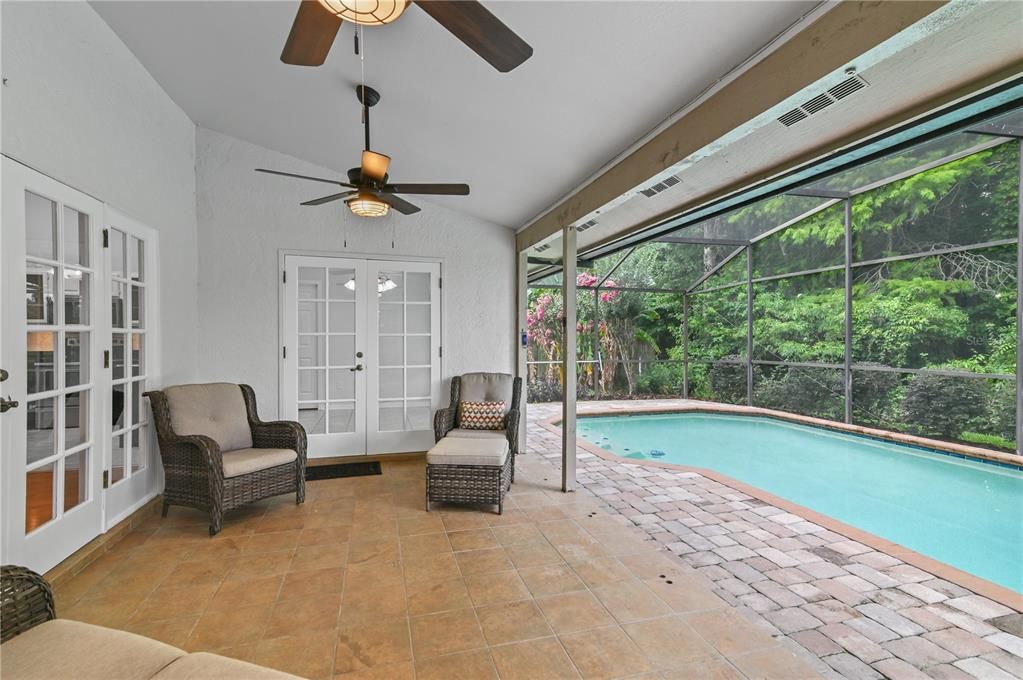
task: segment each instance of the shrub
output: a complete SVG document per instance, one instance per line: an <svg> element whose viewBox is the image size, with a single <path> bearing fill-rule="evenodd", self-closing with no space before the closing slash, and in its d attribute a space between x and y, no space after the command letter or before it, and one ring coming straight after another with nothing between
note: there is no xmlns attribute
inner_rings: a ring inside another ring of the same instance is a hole
<svg viewBox="0 0 1023 680"><path fill-rule="evenodd" d="M878 371L855 371L853 375L853 395L854 419L858 424L888 427L898 419L897 407L899 394L900 378L897 373ZM875 363L864 366L882 366Z"/></svg>
<svg viewBox="0 0 1023 680"><path fill-rule="evenodd" d="M769 373L765 372L764 377L755 381L754 405L838 421L844 420L844 389L842 372L838 370L801 367L779 368Z"/></svg>
<svg viewBox="0 0 1023 680"><path fill-rule="evenodd" d="M709 385L711 398L720 402L732 404L746 404L748 399L747 390L747 368L743 357L733 355L724 357L724 361L713 362L709 371ZM731 360L743 361L743 363L730 363Z"/></svg>
<svg viewBox="0 0 1023 680"><path fill-rule="evenodd" d="M681 395L682 379L682 366L672 363L654 363L645 368L637 380L637 395L664 395L677 396Z"/></svg>
<svg viewBox="0 0 1023 680"><path fill-rule="evenodd" d="M987 388L983 380L923 373L915 375L907 382L902 408L905 420L916 433L928 436L936 436L948 439L960 439L963 432L984 415L986 406Z"/></svg>

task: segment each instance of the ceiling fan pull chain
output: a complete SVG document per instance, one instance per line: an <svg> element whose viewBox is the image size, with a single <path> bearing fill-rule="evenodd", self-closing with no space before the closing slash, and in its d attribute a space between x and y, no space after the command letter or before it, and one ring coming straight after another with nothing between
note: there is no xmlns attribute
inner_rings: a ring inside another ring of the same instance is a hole
<svg viewBox="0 0 1023 680"><path fill-rule="evenodd" d="M360 55L359 30L357 26L354 32L354 53L356 56Z"/></svg>

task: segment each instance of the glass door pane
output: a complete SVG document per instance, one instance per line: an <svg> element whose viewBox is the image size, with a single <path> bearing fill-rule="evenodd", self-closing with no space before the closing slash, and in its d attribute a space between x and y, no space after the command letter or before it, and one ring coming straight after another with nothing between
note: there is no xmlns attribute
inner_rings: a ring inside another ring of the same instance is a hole
<svg viewBox="0 0 1023 680"><path fill-rule="evenodd" d="M25 534L31 534L59 519L67 512L91 500L89 482L93 437L91 425L93 393L90 381L88 346L91 335L90 288L92 277L90 247L94 227L89 214L33 192L25 192L25 236L26 304L23 320L28 329L25 336L26 403L25 492Z"/></svg>
<svg viewBox="0 0 1023 680"><path fill-rule="evenodd" d="M109 461L108 478L111 488L116 488L149 465L148 409L141 395L146 390L148 342L146 316L147 282L144 275L146 240L117 227L110 227L107 231L110 259L109 287L111 291L111 345L110 358L112 383L110 398L112 428L108 436L112 453Z"/></svg>
<svg viewBox="0 0 1023 680"><path fill-rule="evenodd" d="M371 296L370 310L371 329L375 336L374 348L377 361L369 363L372 373L369 390L373 407L369 433L369 450L373 452L390 452L424 450L432 444L431 421L440 375L439 340L439 265L434 263L400 262L380 262L370 264L367 278L376 285L375 298Z"/></svg>
<svg viewBox="0 0 1023 680"><path fill-rule="evenodd" d="M364 359L365 313L363 283L365 262L340 258L304 256L288 256L285 260L285 274L282 278L283 295L281 413L302 423L307 432L310 458L365 454L364 377Z"/></svg>

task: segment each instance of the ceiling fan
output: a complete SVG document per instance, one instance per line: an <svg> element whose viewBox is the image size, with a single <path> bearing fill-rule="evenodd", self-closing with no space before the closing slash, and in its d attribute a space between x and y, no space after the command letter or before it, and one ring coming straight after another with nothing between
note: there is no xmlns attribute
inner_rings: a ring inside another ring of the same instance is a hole
<svg viewBox="0 0 1023 680"><path fill-rule="evenodd" d="M318 66L324 63L343 20L369 26L386 24L398 19L412 0L302 0L281 56L282 62L293 65ZM419 7L500 72L511 71L529 58L533 52L532 47L478 2L471 0L414 0Z"/></svg>
<svg viewBox="0 0 1023 680"><path fill-rule="evenodd" d="M261 168L256 168L258 172L327 183L343 187L348 190L300 203L306 206L320 205L343 199L351 212L359 217L384 217L393 208L406 216L421 211L418 207L395 194L450 195L464 196L470 193L468 184L444 183L413 183L387 184L390 157L371 150L370 141L369 109L380 101L380 94L369 86L357 85L356 94L363 107L363 118L365 137L365 147L361 157L361 166L347 170L348 182L327 179Z"/></svg>

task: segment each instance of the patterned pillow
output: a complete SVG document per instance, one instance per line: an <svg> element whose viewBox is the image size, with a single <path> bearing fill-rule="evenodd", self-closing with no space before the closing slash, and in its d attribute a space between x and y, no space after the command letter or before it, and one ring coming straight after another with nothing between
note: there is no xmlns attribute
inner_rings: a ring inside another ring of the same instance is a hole
<svg viewBox="0 0 1023 680"><path fill-rule="evenodd" d="M459 426L464 429L477 430L504 430L504 416L505 402L501 401L487 402L460 401L459 406Z"/></svg>

